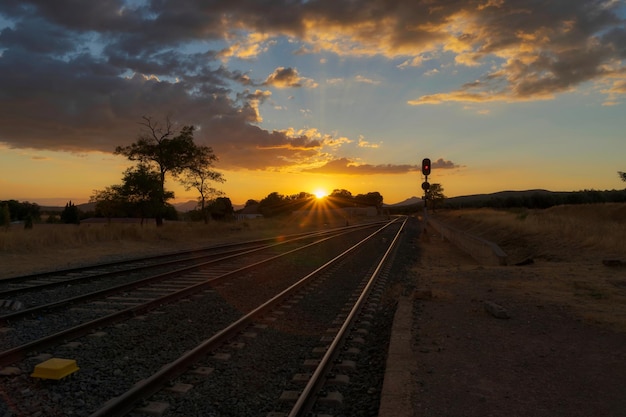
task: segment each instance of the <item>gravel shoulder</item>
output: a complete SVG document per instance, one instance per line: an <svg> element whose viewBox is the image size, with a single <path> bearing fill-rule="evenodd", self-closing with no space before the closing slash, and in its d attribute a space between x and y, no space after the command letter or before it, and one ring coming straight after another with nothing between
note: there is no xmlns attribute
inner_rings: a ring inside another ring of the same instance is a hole
<svg viewBox="0 0 626 417"><path fill-rule="evenodd" d="M415 416L538 416L626 416L626 348L626 336L621 309L624 303L625 288L614 284L623 281L626 272L623 268L613 269L574 258L557 262L538 262L523 266L488 267L479 265L471 258L437 236L434 231L428 230L422 237L420 244L420 258L413 268L417 288L430 290L432 297L419 296L419 291L415 292L413 327L413 350L416 360L412 403ZM509 318L497 318L485 309L486 303L492 303L503 308Z"/></svg>

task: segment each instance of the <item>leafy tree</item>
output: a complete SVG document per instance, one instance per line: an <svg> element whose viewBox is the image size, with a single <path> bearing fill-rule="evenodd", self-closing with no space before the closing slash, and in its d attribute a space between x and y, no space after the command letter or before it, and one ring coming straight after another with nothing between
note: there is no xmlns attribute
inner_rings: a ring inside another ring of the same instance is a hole
<svg viewBox="0 0 626 417"><path fill-rule="evenodd" d="M366 194L360 194L354 197L355 202L360 205L371 206L375 206L379 212L382 208L383 199L382 195L378 192L370 192Z"/></svg>
<svg viewBox="0 0 626 417"><path fill-rule="evenodd" d="M184 126L177 134L172 123L168 117L164 126L148 117L143 115L142 130L137 141L128 146L117 146L114 153L126 156L130 161L136 161L147 166L153 166L157 169L160 187L154 198L159 204L154 207L155 211L154 215L157 226L163 226L163 216L166 209L167 200L173 198L174 194L165 191L165 180L168 173L175 177L179 176L187 167L191 166L198 149L193 141L194 126Z"/></svg>
<svg viewBox="0 0 626 417"><path fill-rule="evenodd" d="M431 208L434 212L438 207L442 207L446 198L446 197L443 193L444 190L440 183L431 184L427 194L427 198L430 203Z"/></svg>
<svg viewBox="0 0 626 417"><path fill-rule="evenodd" d="M101 190L94 190L94 194L90 198L90 202L95 204L96 215L102 216L107 218L110 224L112 217L121 216L121 217L125 216L127 201L124 195L123 189L121 185L114 185Z"/></svg>
<svg viewBox="0 0 626 417"><path fill-rule="evenodd" d="M336 206L341 207L346 207L353 206L354 202L352 194L350 191L343 189L334 189L326 198Z"/></svg>
<svg viewBox="0 0 626 417"><path fill-rule="evenodd" d="M60 217L62 223L69 224L80 224L80 213L78 207L71 202L73 201L69 201L65 206L64 210L61 213Z"/></svg>
<svg viewBox="0 0 626 417"><path fill-rule="evenodd" d="M164 202L173 197L175 193L163 190L160 173L153 170L146 164L140 163L137 167L126 170L123 180L123 184L119 189L121 198L132 206L138 213L141 218L141 225L145 218L158 215L162 224L163 217L166 213L167 207Z"/></svg>
<svg viewBox="0 0 626 417"><path fill-rule="evenodd" d="M263 216L268 217L272 217L276 215L284 213L284 207L286 206L287 200L285 196L277 192L273 192L269 194L259 202L259 211Z"/></svg>
<svg viewBox="0 0 626 417"><path fill-rule="evenodd" d="M198 146L195 153L184 170L184 175L180 181L184 186L187 191L193 188L199 192L200 196L199 200L204 222L208 224L208 216L206 208L206 201L212 196L220 195L222 193L211 186L211 181L220 182L225 181L222 174L212 169L213 162L218 159L214 154L212 148L207 146Z"/></svg>
<svg viewBox="0 0 626 417"><path fill-rule="evenodd" d="M208 208L211 213L212 218L216 220L222 220L231 219L234 213L234 209L232 203L230 199L226 197L218 197L212 202Z"/></svg>
<svg viewBox="0 0 626 417"><path fill-rule="evenodd" d="M292 212L300 209L308 203L313 198L313 195L308 193L303 192L289 196L282 195L276 192L271 192L266 198L262 199L259 203L258 209L261 214L266 217L269 217L288 214Z"/></svg>
<svg viewBox="0 0 626 417"><path fill-rule="evenodd" d="M244 207L247 207L257 205L259 204L259 202L253 199L248 199L250 200L247 200Z"/></svg>
<svg viewBox="0 0 626 417"><path fill-rule="evenodd" d="M0 206L0 226L4 227L7 231L8 230L11 222L11 218L8 203L2 203Z"/></svg>
<svg viewBox="0 0 626 417"><path fill-rule="evenodd" d="M40 206L35 203L23 202L19 202L15 200L8 200L3 203L8 205L11 221L25 221L29 215L33 220L39 220L41 215Z"/></svg>
<svg viewBox="0 0 626 417"><path fill-rule="evenodd" d="M618 171L618 174L621 180L626 182L626 172L624 172Z"/></svg>

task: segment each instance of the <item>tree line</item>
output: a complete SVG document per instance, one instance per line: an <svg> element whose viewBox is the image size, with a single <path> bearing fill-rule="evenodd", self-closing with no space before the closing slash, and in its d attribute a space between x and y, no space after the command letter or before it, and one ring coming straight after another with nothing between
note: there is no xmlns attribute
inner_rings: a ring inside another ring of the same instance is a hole
<svg viewBox="0 0 626 417"><path fill-rule="evenodd" d="M37 204L26 201L22 202L15 200L0 201L0 227L8 228L11 223L16 222L23 223L25 228L30 229L35 222L40 222L43 215L47 214L46 223L72 223L79 224L81 212L71 201L67 203L65 207L59 215L57 212L52 213L48 213Z"/></svg>
<svg viewBox="0 0 626 417"><path fill-rule="evenodd" d="M295 211L308 209L312 206L312 202L317 200L316 196L307 192L302 192L290 195L284 195L277 192L272 192L259 201L250 199L246 202L245 207L256 206L259 213L266 217L273 217L290 214ZM376 207L379 212L382 209L383 197L379 192L371 192L354 196L350 191L343 189L336 189L324 198L324 209L352 207L361 207L372 206Z"/></svg>

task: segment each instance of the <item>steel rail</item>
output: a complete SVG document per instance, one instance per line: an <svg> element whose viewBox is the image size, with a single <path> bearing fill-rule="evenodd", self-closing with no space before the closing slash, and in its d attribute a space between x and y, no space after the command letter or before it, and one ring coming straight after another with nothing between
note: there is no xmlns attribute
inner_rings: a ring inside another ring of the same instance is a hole
<svg viewBox="0 0 626 417"><path fill-rule="evenodd" d="M234 322L177 359L164 366L154 374L140 381L123 394L108 401L98 410L93 413L88 417L119 417L128 414L136 407L136 403L147 398L157 392L169 381L186 372L188 368L247 327L259 317L272 310L274 306L279 304L309 282L313 278L347 256L397 220L394 219L345 251L335 257L305 276L289 287Z"/></svg>
<svg viewBox="0 0 626 417"><path fill-rule="evenodd" d="M400 228L374 271L368 280L368 282L339 330L323 356L308 382L302 391L288 415L288 417L300 417L307 416L316 400L315 396L323 386L325 382L324 377L328 373L339 353L340 347L355 319L361 309L377 279L380 272L387 261L392 251L395 247L401 233L406 225L407 220L406 217Z"/></svg>
<svg viewBox="0 0 626 417"><path fill-rule="evenodd" d="M83 276L64 280L60 279L43 284L4 290L0 290L0 297L7 297L19 293L69 284L86 280L91 280L106 276L146 269L155 268L167 265L191 261L221 254L219 253L193 256L181 259L175 259L148 265L132 266L137 263L168 258L172 258L189 254L241 247L249 245L264 245L274 242L284 243L343 231L365 227L370 227L378 221L371 224L362 224L319 231L308 232L255 240L217 245L189 250L178 251L144 257L105 263L100 263L73 268L38 273L34 274L0 279L0 285L16 283L26 283L30 280L34 281L70 275L119 266L131 265L130 268ZM229 252L238 251L234 249ZM230 253L226 251L221 253Z"/></svg>
<svg viewBox="0 0 626 417"><path fill-rule="evenodd" d="M0 297L4 298L18 294L52 288L67 285L73 285L85 281L91 281L110 276L123 274L145 270L154 269L174 265L217 256L222 256L230 254L236 254L246 250L257 248L264 248L267 246L257 246L250 248L232 249L232 250L188 257L180 259L173 259L147 265L133 265L128 268L108 271L95 274L82 276L68 279L60 279L53 281L21 287L4 290L0 290ZM163 257L178 256L175 254L155 257L142 258L127 262L130 264L136 264L144 260L149 261L153 259L163 259ZM92 267L85 267L87 272L91 269L99 269L121 265L122 264L111 264L109 265L100 265ZM50 275L50 278L35 278L39 275L35 275L32 280L45 279L51 279L55 277L61 278L65 275ZM28 281L16 281L27 285ZM208 251L212 249L204 249L201 251ZM197 250L189 253L198 252ZM24 278L28 279L28 277L19 277Z"/></svg>
<svg viewBox="0 0 626 417"><path fill-rule="evenodd" d="M5 324L11 321L36 314L43 311L48 312L72 304L85 302L90 300L104 297L121 292L135 289L145 285L187 272L203 268L212 264L219 263L224 261L275 247L296 241L305 239L318 237L331 234L326 232L309 234L288 240L270 244L241 251L225 256L205 262L167 272L131 282L96 291L25 309L20 310L0 316L0 324ZM330 238L354 231L354 230L344 231L346 230L336 229L332 233L337 233L330 236ZM359 230L364 228L373 227L370 225L354 229ZM126 271L116 271L116 273L121 273ZM150 270L155 266L149 266ZM135 271L135 268L129 271Z"/></svg>
<svg viewBox="0 0 626 417"><path fill-rule="evenodd" d="M22 359L30 352L43 349L56 344L88 334L93 329L110 325L126 320L171 302L202 291L234 275L282 257L305 249L341 235L341 233L336 235L328 236L322 239L283 253L237 269L198 284L193 285L164 296L156 298L140 305L130 307L108 315L73 327L5 351L0 352L0 366L6 366ZM197 268L192 267L163 274L168 276L187 272ZM383 227L387 227L391 222Z"/></svg>

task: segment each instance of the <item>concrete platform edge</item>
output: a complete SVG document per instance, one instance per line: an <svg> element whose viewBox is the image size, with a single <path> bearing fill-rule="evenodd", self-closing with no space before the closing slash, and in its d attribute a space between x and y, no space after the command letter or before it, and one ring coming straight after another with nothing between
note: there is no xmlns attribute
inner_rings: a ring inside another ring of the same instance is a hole
<svg viewBox="0 0 626 417"><path fill-rule="evenodd" d="M412 374L415 370L416 364L412 349L412 338L411 334L413 303L412 297L403 296L399 299L392 326L392 333L389 348L378 416L383 417L414 417L412 402L413 384Z"/></svg>

